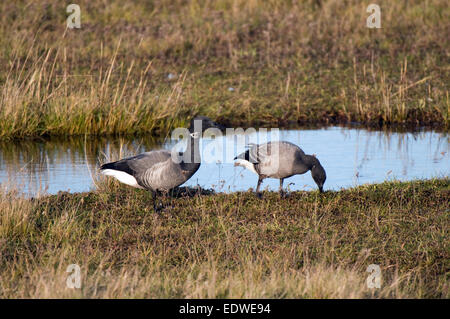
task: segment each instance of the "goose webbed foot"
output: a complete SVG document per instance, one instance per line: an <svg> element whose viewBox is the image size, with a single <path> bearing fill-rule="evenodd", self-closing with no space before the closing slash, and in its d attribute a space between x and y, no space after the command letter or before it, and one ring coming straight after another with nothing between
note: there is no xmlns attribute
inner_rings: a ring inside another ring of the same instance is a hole
<svg viewBox="0 0 450 319"><path fill-rule="evenodd" d="M158 197L156 192L152 192L153 205L153 209L155 213L157 213L161 211L164 207L163 203L160 201L158 201Z"/></svg>
<svg viewBox="0 0 450 319"><path fill-rule="evenodd" d="M280 192L280 198L285 199L289 198L290 194L282 190Z"/></svg>
<svg viewBox="0 0 450 319"><path fill-rule="evenodd" d="M158 197L155 192L154 194L153 192L153 208L156 213L158 213L167 208L174 208L175 206L173 202L173 192L171 192L170 195L167 193L163 194L165 199L169 199L169 203L165 203L162 201L158 201Z"/></svg>
<svg viewBox="0 0 450 319"><path fill-rule="evenodd" d="M157 203L154 203L153 206L154 212L157 213L161 212L165 207L161 202Z"/></svg>
<svg viewBox="0 0 450 319"><path fill-rule="evenodd" d="M172 202L167 204L163 204L161 201L160 203L156 204L153 205L153 208L156 213L162 212L164 210L168 208L171 209L175 208L175 206Z"/></svg>

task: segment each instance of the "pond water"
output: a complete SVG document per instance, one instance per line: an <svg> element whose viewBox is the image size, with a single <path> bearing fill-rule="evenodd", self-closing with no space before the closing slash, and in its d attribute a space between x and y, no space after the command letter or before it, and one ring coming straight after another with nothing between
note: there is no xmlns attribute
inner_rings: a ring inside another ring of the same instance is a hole
<svg viewBox="0 0 450 319"><path fill-rule="evenodd" d="M407 132L372 131L364 129L336 127L309 129L256 132L247 135L247 141L260 143L269 140L284 140L297 144L308 154L315 154L325 168L327 175L324 190L337 190L368 183L377 183L389 180L409 180L448 176L449 170L450 146L448 134L429 131ZM147 135L137 138L98 138L86 137L70 138L63 140L49 139L13 142L0 142L0 182L3 187L16 187L28 194L47 193L55 193L60 191L83 192L94 188L92 176L98 175L98 164L155 149L183 148L183 143L175 140L156 140ZM257 176L241 167L234 167L233 157L245 150L245 142L235 144L236 137L226 136L221 138L201 140L203 163L195 175L183 185L188 186L199 186L225 192L244 191L256 187ZM297 175L285 180L284 186L292 190L317 190L316 186L309 172L303 175ZM279 181L274 179L265 179L261 189L278 190Z"/></svg>

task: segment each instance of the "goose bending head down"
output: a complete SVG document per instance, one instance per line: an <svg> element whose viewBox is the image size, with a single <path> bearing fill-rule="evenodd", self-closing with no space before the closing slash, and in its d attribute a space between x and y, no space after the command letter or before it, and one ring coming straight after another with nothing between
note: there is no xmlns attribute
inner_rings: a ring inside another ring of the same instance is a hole
<svg viewBox="0 0 450 319"><path fill-rule="evenodd" d="M283 192L283 180L294 175L303 174L310 171L313 178L318 187L320 192L323 192L323 188L326 178L326 173L320 162L315 156L305 154L301 148L290 142L281 141L279 142L270 142L258 145L253 145L245 152L235 157L235 166L242 166L258 175L258 181L256 191L259 197L260 186L264 178L276 178L280 180L280 192Z"/></svg>
<svg viewBox="0 0 450 319"><path fill-rule="evenodd" d="M156 197L158 191L166 192L184 183L191 178L200 167L200 162L199 139L205 130L211 128L224 129L221 125L204 116L197 116L192 119L190 123L187 147L184 152L175 153L177 158L173 158L171 150L156 150L143 153L135 156L104 164L100 168L101 172L105 175L114 177L121 182L130 186L148 190L152 192L154 200L154 207L156 211Z"/></svg>

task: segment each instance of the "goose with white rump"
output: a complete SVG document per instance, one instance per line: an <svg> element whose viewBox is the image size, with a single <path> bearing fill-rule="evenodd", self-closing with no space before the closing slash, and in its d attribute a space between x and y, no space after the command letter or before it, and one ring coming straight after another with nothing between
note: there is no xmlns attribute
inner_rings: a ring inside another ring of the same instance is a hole
<svg viewBox="0 0 450 319"><path fill-rule="evenodd" d="M247 151L234 158L236 161L234 165L243 167L258 175L258 180L256 190L257 195L260 197L260 186L264 178L276 178L280 180L280 186L279 190L283 195L283 183L284 179L298 174L303 174L310 171L315 182L318 186L320 192L323 192L323 188L326 178L326 172L318 159L313 155L308 155L299 147L292 143L284 141L278 141L276 142L270 142L258 145L252 144Z"/></svg>
<svg viewBox="0 0 450 319"><path fill-rule="evenodd" d="M105 175L114 177L121 182L130 186L151 191L153 196L155 212L156 210L156 199L158 191L167 192L172 189L181 185L191 178L199 168L201 161L199 147L199 139L204 131L210 128L223 129L221 125L204 116L196 116L190 122L188 142L185 152L174 152L175 157L170 150L156 150L144 153L114 162L103 164L100 168L101 172Z"/></svg>

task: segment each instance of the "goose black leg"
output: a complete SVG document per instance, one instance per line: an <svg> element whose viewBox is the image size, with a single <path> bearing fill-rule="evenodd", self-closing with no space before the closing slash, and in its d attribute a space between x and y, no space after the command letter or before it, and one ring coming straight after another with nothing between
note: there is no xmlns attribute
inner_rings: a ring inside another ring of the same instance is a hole
<svg viewBox="0 0 450 319"><path fill-rule="evenodd" d="M262 198L262 194L260 192L260 186L261 184L263 179L260 177L259 176L256 190L256 194L258 198Z"/></svg>
<svg viewBox="0 0 450 319"><path fill-rule="evenodd" d="M157 197L156 192L152 191L153 207L153 208L156 213L157 209L156 204Z"/></svg>
<svg viewBox="0 0 450 319"><path fill-rule="evenodd" d="M174 206L174 189L171 189L170 191L170 195L169 192L167 193L169 197L169 205L167 205L171 208L175 207Z"/></svg>
<svg viewBox="0 0 450 319"><path fill-rule="evenodd" d="M162 205L157 205L157 193L156 191L152 191L153 203L154 212L156 213L160 211L162 207Z"/></svg>
<svg viewBox="0 0 450 319"><path fill-rule="evenodd" d="M282 177L280 180L280 185L279 190L280 196L281 198L285 198L286 196L286 194L283 189L283 184L284 180Z"/></svg>

